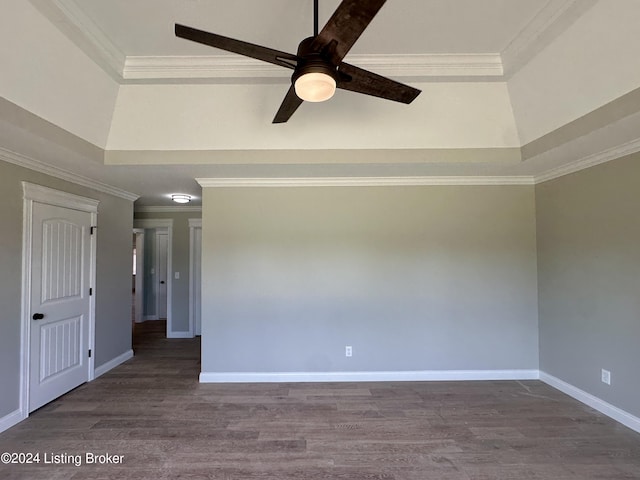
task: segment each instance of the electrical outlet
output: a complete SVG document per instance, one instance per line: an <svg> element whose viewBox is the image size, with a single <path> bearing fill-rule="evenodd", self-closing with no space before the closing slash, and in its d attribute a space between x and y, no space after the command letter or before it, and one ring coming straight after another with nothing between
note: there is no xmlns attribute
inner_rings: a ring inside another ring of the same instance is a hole
<svg viewBox="0 0 640 480"><path fill-rule="evenodd" d="M352 350L352 346L346 346L345 349L345 356L348 357L352 357L353 352Z"/></svg>
<svg viewBox="0 0 640 480"><path fill-rule="evenodd" d="M601 381L606 384L609 385L611 385L611 375L610 371L603 369L602 368L601 375Z"/></svg>

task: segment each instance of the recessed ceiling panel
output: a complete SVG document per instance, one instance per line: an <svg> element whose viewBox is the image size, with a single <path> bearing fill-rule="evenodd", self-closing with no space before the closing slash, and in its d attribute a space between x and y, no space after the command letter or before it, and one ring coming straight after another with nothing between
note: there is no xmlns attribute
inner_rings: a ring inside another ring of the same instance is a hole
<svg viewBox="0 0 640 480"><path fill-rule="evenodd" d="M282 50L294 52L300 40L313 34L313 0L119 0L62 0L74 3L127 56L222 55L226 53L175 38L173 34L173 24L178 22L209 31ZM358 54L434 54L498 53L504 49L546 4L548 0L388 0L351 52ZM320 27L324 24L338 5L340 0L320 0Z"/></svg>

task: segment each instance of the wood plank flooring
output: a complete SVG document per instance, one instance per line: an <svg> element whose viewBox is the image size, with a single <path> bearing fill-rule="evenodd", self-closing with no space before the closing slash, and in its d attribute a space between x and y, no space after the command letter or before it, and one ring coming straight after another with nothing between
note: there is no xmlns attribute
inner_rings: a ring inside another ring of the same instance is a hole
<svg viewBox="0 0 640 480"><path fill-rule="evenodd" d="M199 384L199 340L163 339L165 323L149 322L135 326L135 358L88 384L82 386L32 414L27 420L0 435L0 452L40 453L40 464L0 465L0 479L234 479L302 480L306 479L471 480L552 479L557 480L640 479L640 435L538 381L352 383L316 384ZM123 464L86 464L86 453L122 455ZM44 463L46 453L49 462L58 457L59 464ZM79 467L72 461L80 455Z"/></svg>

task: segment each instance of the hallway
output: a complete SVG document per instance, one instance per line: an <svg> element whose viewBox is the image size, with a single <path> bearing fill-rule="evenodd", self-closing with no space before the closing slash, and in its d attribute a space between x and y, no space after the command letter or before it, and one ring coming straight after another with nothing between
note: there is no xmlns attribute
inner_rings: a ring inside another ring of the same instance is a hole
<svg viewBox="0 0 640 480"><path fill-rule="evenodd" d="M32 414L28 419L0 435L0 452L39 453L39 465L0 465L0 478L13 480L62 479L288 479L399 479L480 480L517 478L571 480L640 478L640 435L620 425L538 381L514 382L347 383L325 384L199 384L199 339L165 339L165 322L135 324L134 358L90 383L80 387ZM106 456L101 459L121 458L122 463L87 464L87 453ZM59 464L44 463L58 458Z"/></svg>

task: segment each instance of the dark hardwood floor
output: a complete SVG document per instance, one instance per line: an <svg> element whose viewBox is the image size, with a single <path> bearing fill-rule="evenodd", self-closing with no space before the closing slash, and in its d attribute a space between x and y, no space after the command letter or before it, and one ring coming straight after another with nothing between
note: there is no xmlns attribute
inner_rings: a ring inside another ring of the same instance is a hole
<svg viewBox="0 0 640 480"><path fill-rule="evenodd" d="M27 420L0 435L0 452L40 453L40 464L0 465L0 479L276 479L281 480L324 479L473 480L520 479L586 480L591 479L640 479L640 435L538 381L351 383L319 384L199 384L199 340L164 339L164 322L149 322L135 326L135 358L88 384L82 386L32 414ZM122 456L122 464L87 464L87 453ZM59 464L43 463L57 459Z"/></svg>

